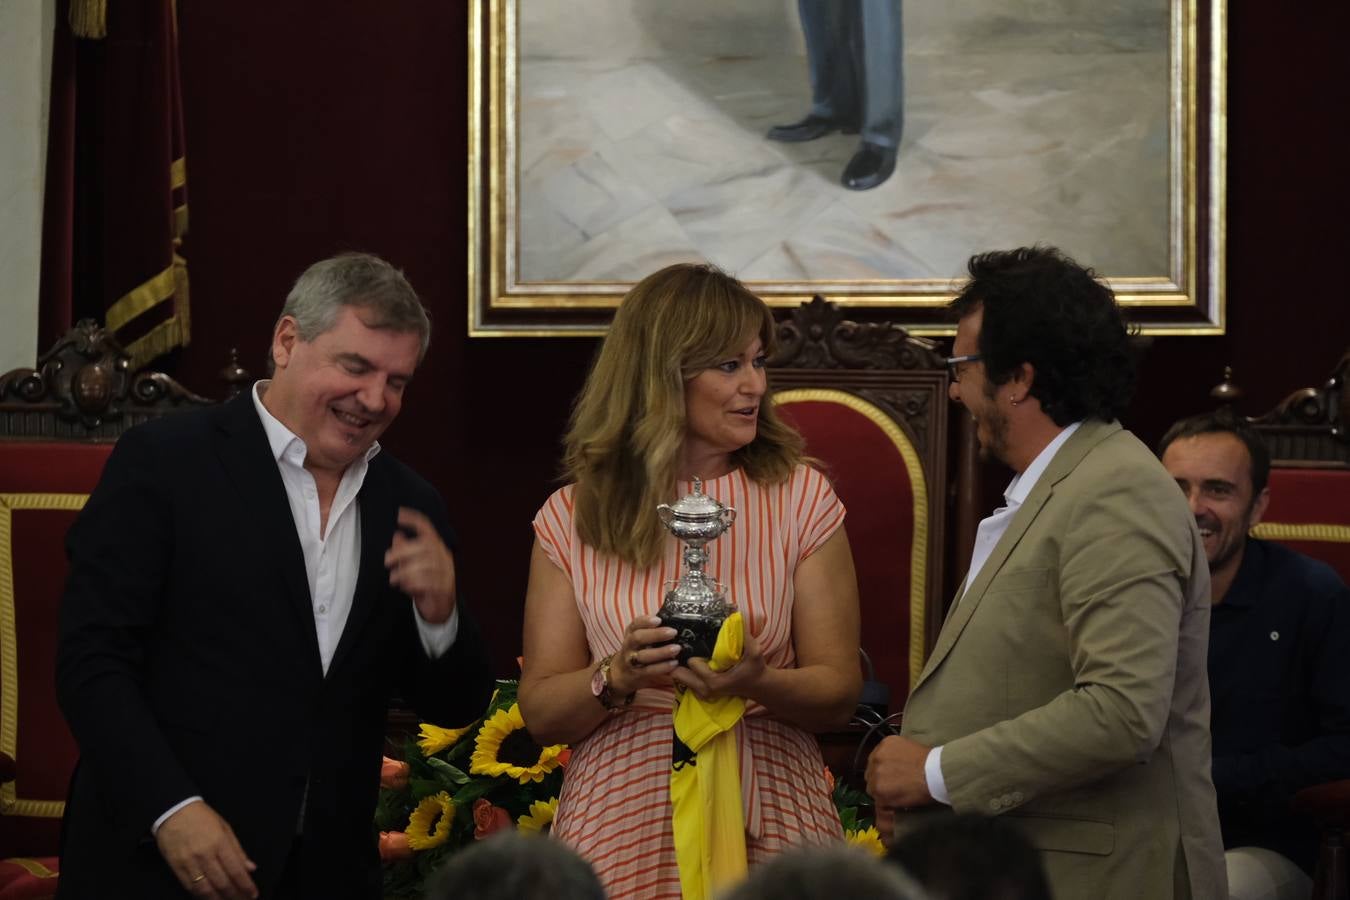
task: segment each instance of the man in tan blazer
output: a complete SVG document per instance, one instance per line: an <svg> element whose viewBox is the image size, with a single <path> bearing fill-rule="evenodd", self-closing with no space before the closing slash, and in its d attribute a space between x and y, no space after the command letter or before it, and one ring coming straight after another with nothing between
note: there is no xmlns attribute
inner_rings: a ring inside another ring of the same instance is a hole
<svg viewBox="0 0 1350 900"><path fill-rule="evenodd" d="M981 523L968 574L905 708L902 735L884 739L869 760L867 777L882 829L901 835L929 817L951 810L1005 816L1040 849L1056 898L1225 898L1227 893L1214 790L1210 776L1209 700L1206 671L1210 584L1203 545L1184 498L1148 449L1115 421L1134 388L1127 333L1110 289L1055 249L1023 249L973 257L969 281L952 305L959 318L950 392L975 418L982 455L1007 463L1017 474L1005 494L1007 504Z"/></svg>

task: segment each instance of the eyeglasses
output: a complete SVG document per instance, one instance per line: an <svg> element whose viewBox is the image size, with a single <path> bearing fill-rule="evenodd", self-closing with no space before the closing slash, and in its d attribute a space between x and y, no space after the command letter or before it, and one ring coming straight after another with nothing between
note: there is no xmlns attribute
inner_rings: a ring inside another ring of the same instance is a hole
<svg viewBox="0 0 1350 900"><path fill-rule="evenodd" d="M948 371L950 380L954 383L959 383L960 379L960 366L965 363L972 363L982 361L982 353L973 354L950 357L945 359L945 363Z"/></svg>

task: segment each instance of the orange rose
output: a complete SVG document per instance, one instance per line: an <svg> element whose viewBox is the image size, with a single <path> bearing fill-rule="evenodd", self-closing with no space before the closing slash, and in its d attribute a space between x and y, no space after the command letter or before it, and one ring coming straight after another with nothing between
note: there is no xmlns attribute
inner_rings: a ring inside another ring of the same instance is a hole
<svg viewBox="0 0 1350 900"><path fill-rule="evenodd" d="M566 748L560 752L557 758L560 766L565 769L570 761L570 759L572 752L570 748Z"/></svg>
<svg viewBox="0 0 1350 900"><path fill-rule="evenodd" d="M408 787L410 766L405 762L383 756L380 779L380 787L399 791Z"/></svg>
<svg viewBox="0 0 1350 900"><path fill-rule="evenodd" d="M409 859L413 856L414 852L409 845L407 835L402 832L380 832L378 844L379 856L382 862L390 862Z"/></svg>
<svg viewBox="0 0 1350 900"><path fill-rule="evenodd" d="M474 802L472 809L475 826L474 839L481 839L499 830L512 827L512 817L508 811L500 807L495 806L484 798L480 798Z"/></svg>
<svg viewBox="0 0 1350 900"><path fill-rule="evenodd" d="M824 775L828 793L833 794L836 784L835 776L827 765L824 770Z"/></svg>

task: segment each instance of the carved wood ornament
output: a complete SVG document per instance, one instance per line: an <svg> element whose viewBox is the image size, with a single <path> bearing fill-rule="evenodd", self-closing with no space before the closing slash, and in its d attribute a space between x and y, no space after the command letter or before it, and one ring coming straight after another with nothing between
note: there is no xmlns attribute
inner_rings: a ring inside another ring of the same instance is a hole
<svg viewBox="0 0 1350 900"><path fill-rule="evenodd" d="M792 310L790 318L777 324L778 349L768 361L769 367L821 369L941 369L945 363L934 342L909 335L904 329L893 323L859 323L844 319L842 309L816 294L811 301Z"/></svg>
<svg viewBox="0 0 1350 900"><path fill-rule="evenodd" d="M767 361L774 385L784 387L803 383L792 373L813 369L810 384L842 387L878 406L907 427L918 451L927 457L933 446L930 426L935 418L933 404L944 402L945 383L935 392L935 382L911 386L911 379L895 377L897 373L928 373L931 378L945 371L945 359L933 341L909 335L905 329L891 322L859 323L844 318L844 311L818 294L811 301L791 310L790 317L777 323L777 348Z"/></svg>
<svg viewBox="0 0 1350 900"><path fill-rule="evenodd" d="M1350 467L1350 391L1346 388L1350 375L1350 350L1346 351L1323 386L1302 388L1290 394L1269 412L1248 419L1262 435L1269 447L1273 463L1280 466ZM1243 393L1232 381L1232 370L1225 370L1225 381L1211 391L1211 396L1226 403L1234 403Z"/></svg>
<svg viewBox="0 0 1350 900"><path fill-rule="evenodd" d="M132 372L128 355L106 329L89 319L82 320L37 362L37 368L18 368L0 376L0 437L90 440L114 440L131 426L180 408L210 405L213 401L195 394L164 373L150 371Z"/></svg>

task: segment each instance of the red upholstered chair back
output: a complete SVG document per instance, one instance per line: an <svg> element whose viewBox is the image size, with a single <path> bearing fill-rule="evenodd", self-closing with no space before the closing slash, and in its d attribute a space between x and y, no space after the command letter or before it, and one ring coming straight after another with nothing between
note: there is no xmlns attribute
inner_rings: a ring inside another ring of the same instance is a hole
<svg viewBox="0 0 1350 900"><path fill-rule="evenodd" d="M1350 584L1350 432L1350 390L1345 389L1350 373L1350 352L1345 353L1323 386L1304 388L1289 394L1275 409L1250 421L1267 443L1271 455L1270 502L1262 522L1252 531L1256 536L1282 542L1296 550L1332 565L1346 582ZM1238 393L1229 380L1231 369L1215 394Z"/></svg>
<svg viewBox="0 0 1350 900"><path fill-rule="evenodd" d="M69 778L77 758L76 745L56 704L54 676L58 610L66 573L63 537L100 476L112 444L0 441L0 752L13 759L15 778L0 785L0 857L54 855Z"/></svg>
<svg viewBox="0 0 1350 900"><path fill-rule="evenodd" d="M862 647L875 666L875 678L889 688L889 711L900 711L934 641L942 620L948 430L945 366L934 345L890 324L858 324L844 320L839 309L818 297L779 324L779 347L769 362L770 385L781 415L805 436L808 454L818 459L847 510L846 525L858 578L862 621Z"/></svg>
<svg viewBox="0 0 1350 900"><path fill-rule="evenodd" d="M0 862L13 857L42 857L41 865L55 865L61 815L78 750L55 700L55 660L59 606L66 575L64 536L95 486L117 437L134 424L180 409L209 404L161 373L129 371L126 354L95 324L85 320L67 335L31 369L17 369L0 376ZM21 888L0 870L0 897ZM34 884L32 896L45 896L49 883Z"/></svg>
<svg viewBox="0 0 1350 900"><path fill-rule="evenodd" d="M1270 477L1270 502L1262 521L1252 530L1255 536L1280 542L1297 551L1327 563L1336 569L1343 581L1350 585L1350 469L1273 468Z"/></svg>
<svg viewBox="0 0 1350 900"><path fill-rule="evenodd" d="M875 678L890 688L893 708L900 706L926 659L926 625L929 615L927 589L930 520L927 481L914 445L901 426L878 406L853 393L836 389L798 389L779 392L774 398L784 419L806 437L809 453L818 459L848 511L846 525L856 568L863 623L863 647L875 664Z"/></svg>

